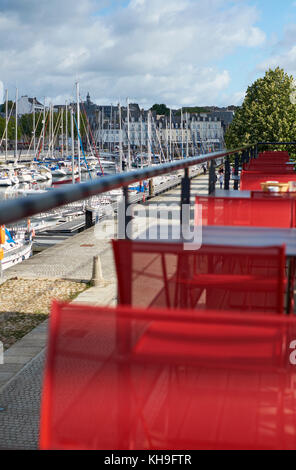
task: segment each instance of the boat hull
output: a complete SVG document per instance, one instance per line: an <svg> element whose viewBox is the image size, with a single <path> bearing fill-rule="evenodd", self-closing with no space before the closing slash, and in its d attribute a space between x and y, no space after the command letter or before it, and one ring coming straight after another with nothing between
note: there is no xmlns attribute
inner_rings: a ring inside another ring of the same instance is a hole
<svg viewBox="0 0 296 470"><path fill-rule="evenodd" d="M31 241L27 243L26 243L20 247L18 247L14 249L9 250L4 253L4 257L0 263L1 263L2 269L3 271L14 266L31 257L32 253L32 243Z"/></svg>
<svg viewBox="0 0 296 470"><path fill-rule="evenodd" d="M71 184L73 183L72 178L71 179L67 179L58 181L54 181L53 184L53 186L57 186L65 184ZM81 178L77 177L75 178L75 182L79 182Z"/></svg>

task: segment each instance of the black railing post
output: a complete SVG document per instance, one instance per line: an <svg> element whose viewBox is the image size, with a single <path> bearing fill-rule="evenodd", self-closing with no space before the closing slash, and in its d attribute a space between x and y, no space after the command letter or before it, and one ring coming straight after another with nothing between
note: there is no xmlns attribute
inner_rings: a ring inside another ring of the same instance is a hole
<svg viewBox="0 0 296 470"><path fill-rule="evenodd" d="M239 153L235 154L235 165L234 170L235 168L234 175L234 190L238 190L239 188L239 164L240 160L239 157Z"/></svg>
<svg viewBox="0 0 296 470"><path fill-rule="evenodd" d="M125 229L124 231L125 235L125 239L128 240L130 239L129 234L129 230L131 227L132 217L129 213L130 209L129 194L128 190L129 191L127 186L124 186L123 189L124 209L124 219Z"/></svg>
<svg viewBox="0 0 296 470"><path fill-rule="evenodd" d="M181 203L180 220L181 228L184 222L184 206L190 206L190 199L191 193L190 195L191 189L191 182L189 176L189 168L186 168L185 171L184 178L182 179L181 186Z"/></svg>
<svg viewBox="0 0 296 470"><path fill-rule="evenodd" d="M93 220L93 212L91 210L87 209L86 208L85 217L85 229L89 229L90 228L94 225Z"/></svg>
<svg viewBox="0 0 296 470"><path fill-rule="evenodd" d="M226 157L225 162L225 171L224 188L225 190L229 190L230 188L230 181L231 173L230 162L230 158L228 157Z"/></svg>
<svg viewBox="0 0 296 470"><path fill-rule="evenodd" d="M213 194L215 192L216 182L216 174L215 167L216 169L216 164L215 160L212 160L210 165L209 178L209 195Z"/></svg>
<svg viewBox="0 0 296 470"><path fill-rule="evenodd" d="M243 166L246 160L246 155L245 151L246 153L245 149L241 154L240 161L240 165L243 170Z"/></svg>
<svg viewBox="0 0 296 470"><path fill-rule="evenodd" d="M247 158L247 154L246 150L243 150L241 155L241 159L242 165L245 163Z"/></svg>
<svg viewBox="0 0 296 470"><path fill-rule="evenodd" d="M250 161L251 157L252 153L251 155L251 150L249 147L246 151L246 163L248 164Z"/></svg>

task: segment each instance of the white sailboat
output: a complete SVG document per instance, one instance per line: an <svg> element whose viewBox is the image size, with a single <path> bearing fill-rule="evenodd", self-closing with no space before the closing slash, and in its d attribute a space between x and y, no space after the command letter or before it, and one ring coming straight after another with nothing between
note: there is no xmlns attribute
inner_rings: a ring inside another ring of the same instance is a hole
<svg viewBox="0 0 296 470"><path fill-rule="evenodd" d="M5 187L12 186L12 182L8 175L4 174L0 174L0 185L1 187Z"/></svg>
<svg viewBox="0 0 296 470"><path fill-rule="evenodd" d="M0 246L4 253L2 260L0 260L2 271L7 269L29 258L32 254L32 234L29 230L25 232L21 233L10 233L4 226L1 229L3 236L4 234L5 243Z"/></svg>

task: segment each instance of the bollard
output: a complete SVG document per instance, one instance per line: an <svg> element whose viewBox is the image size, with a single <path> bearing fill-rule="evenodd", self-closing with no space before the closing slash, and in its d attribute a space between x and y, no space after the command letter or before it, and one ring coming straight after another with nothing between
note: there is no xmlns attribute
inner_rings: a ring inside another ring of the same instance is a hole
<svg viewBox="0 0 296 470"><path fill-rule="evenodd" d="M154 196L154 184L153 179L150 179L149 182L149 196L152 197Z"/></svg>
<svg viewBox="0 0 296 470"><path fill-rule="evenodd" d="M106 286L110 283L109 282L104 280L102 272L102 268L100 256L98 255L93 257L93 270L91 282L92 286L97 287L102 287Z"/></svg>

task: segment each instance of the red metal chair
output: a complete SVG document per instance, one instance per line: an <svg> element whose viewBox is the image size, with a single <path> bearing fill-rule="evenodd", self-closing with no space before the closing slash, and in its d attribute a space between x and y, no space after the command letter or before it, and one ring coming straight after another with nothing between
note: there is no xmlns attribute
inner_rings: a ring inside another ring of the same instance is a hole
<svg viewBox="0 0 296 470"><path fill-rule="evenodd" d="M184 251L183 243L147 242L118 240L113 242L114 253L117 271L119 303L143 307L206 309L212 309L272 312L273 313L283 313L285 284L285 247L254 248L215 246L202 246L200 250Z"/></svg>
<svg viewBox="0 0 296 470"><path fill-rule="evenodd" d="M287 199L291 201L292 209L292 228L296 227L296 192L275 192L255 191L251 191L251 198L255 199L275 201L276 200L287 200Z"/></svg>
<svg viewBox="0 0 296 470"><path fill-rule="evenodd" d="M127 307L113 309L54 303L52 310L41 407L40 446L42 450L131 450L242 449L296 449L296 400L294 390L296 369L293 365L293 342L296 337L296 318L273 315L261 315L257 312L246 316L236 312L201 312L185 310L145 310Z"/></svg>
<svg viewBox="0 0 296 470"><path fill-rule="evenodd" d="M229 226L250 226L261 227L290 228L293 226L294 218L294 201L290 198L245 198L198 196L196 198L196 205L202 206L202 225ZM195 224L198 225L199 212L196 210L195 219Z"/></svg>
<svg viewBox="0 0 296 470"><path fill-rule="evenodd" d="M280 183L288 183L291 181L296 181L296 173L294 172L293 174L284 172L282 173L275 173L269 174L267 170L265 173L259 172L250 172L243 170L241 174L240 186L240 190L245 190L258 191L262 190L261 183L269 181L276 181Z"/></svg>

